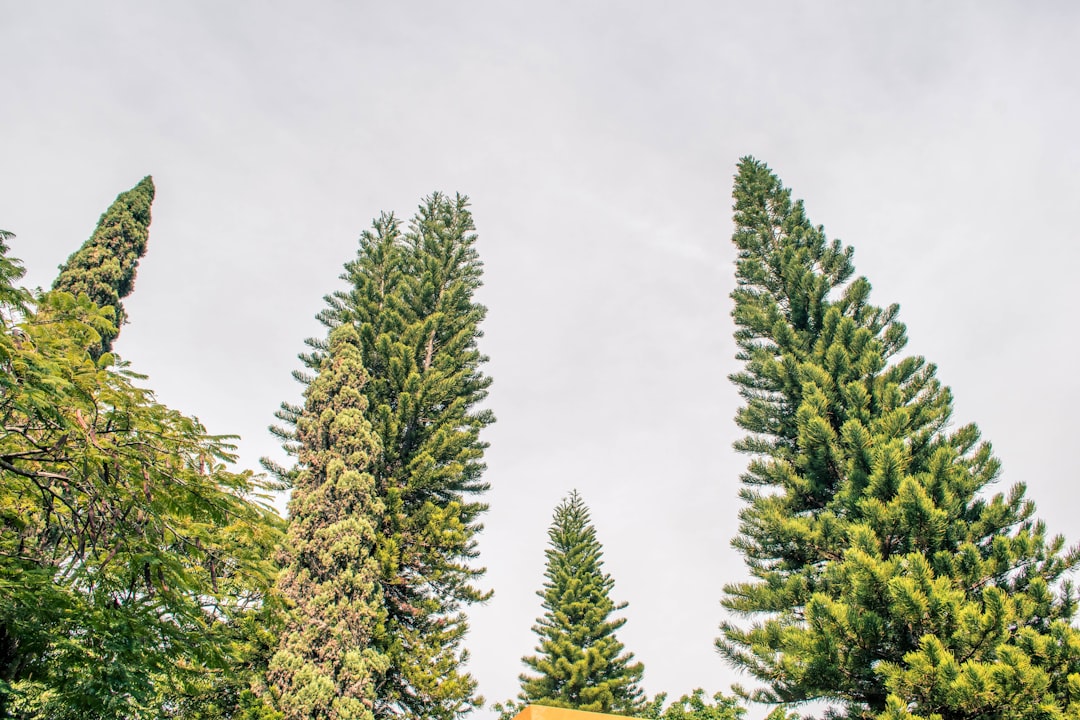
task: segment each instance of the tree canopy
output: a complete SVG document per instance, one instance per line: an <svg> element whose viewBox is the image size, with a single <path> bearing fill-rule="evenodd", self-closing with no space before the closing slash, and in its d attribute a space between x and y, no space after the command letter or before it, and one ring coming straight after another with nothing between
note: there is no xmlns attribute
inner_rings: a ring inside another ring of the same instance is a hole
<svg viewBox="0 0 1080 720"><path fill-rule="evenodd" d="M474 300L484 273L468 198L435 193L423 199L407 225L390 213L376 217L318 317L327 333L307 341L302 404L282 404L274 430L295 460L289 468L266 463L275 480L234 467L233 436L212 435L197 419L161 404L114 348L147 239L155 187L148 176L108 207L91 238L67 259L49 292L22 288L23 265L9 255L10 232L0 239L0 718L232 720L454 720L483 705L466 664L467 607L488 600L476 545L486 510L483 429L493 422L479 341L486 308ZM1047 532L1021 482L1000 491L1001 465L975 425L953 426L953 396L924 357L903 354L908 335L897 306L874 306L869 281L855 275L852 250L810 223L802 206L765 163L741 159L733 188L737 285L732 294L740 371L730 376L744 400L735 421L747 434L735 447L748 456L735 547L744 555L751 579L726 585L723 604L733 615L715 644L724 658L762 683L741 697L776 705L769 718L786 720L809 703L826 703L825 716L887 720L1055 720L1080 716L1080 633L1073 624L1078 603L1068 575L1080 565L1080 551ZM506 717L530 703L664 720L739 720L747 712L736 698L695 691L668 705L664 693L646 703L641 686L644 668L615 636L624 623L588 508L575 490L556 507L549 531L535 654L524 657L518 700L495 708ZM270 492L292 489L287 526L268 505Z"/></svg>
<svg viewBox="0 0 1080 720"><path fill-rule="evenodd" d="M231 667L232 648L221 641L216 629L258 609L275 573L269 557L279 535L274 512L263 503L261 478L248 471L233 472L230 437L212 435L197 421L159 403L139 382L144 379L112 355L92 353L115 329L115 314L98 306L84 291L78 297L60 289L37 295L15 285L23 271L0 241L0 565L0 716L65 718L157 718L168 698L183 694L187 683Z"/></svg>

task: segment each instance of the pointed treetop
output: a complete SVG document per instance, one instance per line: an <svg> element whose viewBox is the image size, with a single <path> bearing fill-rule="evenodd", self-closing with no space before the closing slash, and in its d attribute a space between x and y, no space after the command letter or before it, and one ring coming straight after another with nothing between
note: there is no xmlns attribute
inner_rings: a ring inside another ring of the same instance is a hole
<svg viewBox="0 0 1080 720"><path fill-rule="evenodd" d="M100 307L114 307L116 331L109 336L103 336L97 355L109 351L126 317L121 300L132 292L138 263L146 252L151 214L151 206L155 193L152 177L148 175L130 190L120 194L101 217L93 234L60 268L60 272L51 289L68 292L77 296L84 292Z"/></svg>
<svg viewBox="0 0 1080 720"><path fill-rule="evenodd" d="M519 675L521 684L520 703L563 707L593 712L635 715L643 706L643 693L639 686L644 668L616 637L616 631L624 625L626 619L612 617L628 604L612 602L610 594L615 582L603 569L603 552L584 501L576 489L556 507L549 531L549 544L543 589L538 591L544 612L533 628L539 639L535 654L521 659L536 675Z"/></svg>

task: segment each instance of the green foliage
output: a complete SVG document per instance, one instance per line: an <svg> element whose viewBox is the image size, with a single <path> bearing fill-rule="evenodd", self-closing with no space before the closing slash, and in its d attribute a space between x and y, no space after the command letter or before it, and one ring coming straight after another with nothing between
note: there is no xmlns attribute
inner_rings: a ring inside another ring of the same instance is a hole
<svg viewBox="0 0 1080 720"><path fill-rule="evenodd" d="M365 416L367 401L361 391L366 381L355 327L341 324L330 336L329 351L322 359L317 378L307 386L305 407L297 421L298 470L289 506L290 520L279 586L285 598L294 604L278 649L270 664L268 678L285 719L329 718L348 720L371 719L377 681L385 672L388 662L375 642L385 624L376 554L376 533L385 509L369 469L380 451L379 441Z"/></svg>
<svg viewBox="0 0 1080 720"><path fill-rule="evenodd" d="M726 696L722 693L715 693L710 702L703 689L696 689L689 695L685 695L665 707L666 694L662 693L655 697L638 716L650 720L742 720L747 710L742 706L737 698Z"/></svg>
<svg viewBox="0 0 1080 720"><path fill-rule="evenodd" d="M6 242L15 236L12 232L0 229L0 305L9 313L25 314L30 298L29 292L15 284L25 275L25 270L18 259L8 257L9 247Z"/></svg>
<svg viewBox="0 0 1080 720"><path fill-rule="evenodd" d="M172 684L162 695L160 717L164 719L185 720L283 720L283 716L274 706L272 696L265 684L269 663L279 644L279 636L283 629L285 614L280 595L268 593L259 607L223 622L216 623L209 629L213 636L210 640L216 646L228 648L230 663L225 668L206 668L202 672L184 677L182 682Z"/></svg>
<svg viewBox="0 0 1080 720"><path fill-rule="evenodd" d="M216 642L217 628L257 610L275 572L267 557L279 536L273 512L260 502L261 479L249 472L232 473L229 437L212 436L196 421L156 402L151 392L135 384L140 378L109 354L89 356L112 325L109 316L86 295L55 291L36 298L11 284L22 272L0 243L0 539L0 715L33 718L154 718L171 689L205 672L231 667L233 649Z"/></svg>
<svg viewBox="0 0 1080 720"><path fill-rule="evenodd" d="M523 710L529 704L516 699L506 700L507 701L493 703L491 707L492 711L496 713L498 720L511 720Z"/></svg>
<svg viewBox="0 0 1080 720"><path fill-rule="evenodd" d="M138 262L146 252L152 204L155 188L151 177L147 176L132 189L120 194L101 217L93 234L60 268L61 272L53 284L53 289L70 293L77 297L84 293L101 308L112 308L113 328L99 328L102 340L90 350L95 357L112 350L112 344L127 319L121 300L133 291Z"/></svg>
<svg viewBox="0 0 1080 720"><path fill-rule="evenodd" d="M907 338L895 305L883 310L868 303L870 284L863 278L850 280L852 251L808 223L803 210L765 165L748 158L741 161L734 191L738 257L734 315L739 355L746 369L732 377L745 401L736 421L749 433L736 447L753 457L743 480L740 534L733 543L744 555L754 580L727 585L724 606L756 621L748 628L726 623L718 647L729 660L769 685L752 695L758 701L791 704L820 699L836 703L851 717L1029 718L1062 716L1075 706L1080 656L1076 630L1069 623L1076 609L1071 585L1062 579L1080 560L1060 537L1049 538L1021 484L1006 493L986 494L1000 467L974 424L950 430L951 396L924 358L899 356Z"/></svg>
<svg viewBox="0 0 1080 720"><path fill-rule="evenodd" d="M484 570L473 566L480 515L487 507L475 498L484 491L481 430L493 421L491 412L476 407L486 396L490 380L479 371L484 358L476 347L486 309L471 299L481 280L481 265L474 247L476 236L466 197L434 194L424 200L406 232L393 215L382 215L361 238L357 255L344 269L348 289L327 297L328 306L318 317L331 331L331 343L311 339L312 353L303 357L309 369L319 374L333 350L333 337L343 328L351 328L366 375L356 390L364 397L362 416L373 434L370 462L366 469L373 483L371 503L363 520L372 525L372 544L362 546L357 557L375 563L377 601L368 620L370 672L377 672L377 690L370 697L375 718L406 716L449 720L483 702L474 696L476 681L461 668L468 655L460 646L468 625L460 607L489 597L474 584ZM278 416L285 425L274 429L291 452L301 452L305 442L298 431L303 409L284 404ZM292 469L274 468L284 483L299 482L302 465ZM299 373L298 378L313 385L317 378Z"/></svg>
<svg viewBox="0 0 1080 720"><path fill-rule="evenodd" d="M602 550L591 522L588 509L575 490L557 506L549 532L544 588L537 593L543 598L544 614L533 628L540 639L536 655L524 657L522 661L537 674L521 676L521 703L555 706L594 712L635 715L643 708L643 694L638 685L643 675L643 664L632 662L633 656L614 635L626 619L610 619L613 613L626 607L626 603L615 604L609 597L615 581L603 571Z"/></svg>

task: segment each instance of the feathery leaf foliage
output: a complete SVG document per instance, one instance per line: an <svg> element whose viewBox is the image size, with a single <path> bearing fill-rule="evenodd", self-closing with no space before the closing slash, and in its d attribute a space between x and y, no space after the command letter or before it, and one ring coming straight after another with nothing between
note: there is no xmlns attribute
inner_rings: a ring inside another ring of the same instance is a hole
<svg viewBox="0 0 1080 720"><path fill-rule="evenodd" d="M0 717L97 718L158 717L164 701L201 676L233 667L232 647L217 641L217 629L258 610L275 572L267 557L279 535L274 513L262 502L260 478L249 472L232 472L230 437L209 435L198 422L162 405L136 382L142 379L109 353L95 359L90 353L113 326L110 315L87 296L57 290L36 297L10 283L20 275L20 265L6 257L7 245L0 245L0 589Z"/></svg>

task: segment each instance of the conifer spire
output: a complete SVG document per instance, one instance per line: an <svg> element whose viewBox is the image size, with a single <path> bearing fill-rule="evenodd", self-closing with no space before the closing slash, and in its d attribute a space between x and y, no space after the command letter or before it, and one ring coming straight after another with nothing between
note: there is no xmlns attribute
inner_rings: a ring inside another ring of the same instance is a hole
<svg viewBox="0 0 1080 720"><path fill-rule="evenodd" d="M742 371L732 376L745 402L735 420L749 434L735 446L752 457L743 479L740 533L732 544L745 555L753 580L727 585L724 605L753 625L725 624L717 647L730 662L767 684L751 696L758 701L796 705L816 699L835 703L848 717L915 718L1061 718L1076 710L1080 684L1080 636L1070 624L1076 603L1064 574L1080 565L1078 551L1065 549L1062 537L1049 537L1020 484L1006 493L988 494L1001 466L974 424L949 430L952 395L936 378L936 368L920 357L899 355L907 339L895 305L882 309L869 304L870 283L864 278L853 279L852 252L808 222L802 207L763 162L743 158L734 187L737 261L734 317Z"/></svg>
<svg viewBox="0 0 1080 720"><path fill-rule="evenodd" d="M76 296L85 292L99 307L112 307L114 311L115 332L103 332L100 347L93 350L95 357L111 350L112 345L126 319L126 315L121 300L129 295L133 289L138 263L146 252L151 214L151 206L155 193L152 177L148 175L130 190L121 193L101 217L93 234L60 268L60 272L51 289L68 292Z"/></svg>
<svg viewBox="0 0 1080 720"><path fill-rule="evenodd" d="M642 709L644 697L639 685L644 669L640 662L636 663L614 633L626 623L625 618L613 619L612 614L625 608L627 603L614 603L609 596L615 581L603 570L602 547L596 536L588 509L576 489L556 507L550 528L544 587L537 594L543 598L544 613L533 628L540 640L536 655L523 657L522 661L537 675L521 674L520 702L571 708L585 711L631 715Z"/></svg>

